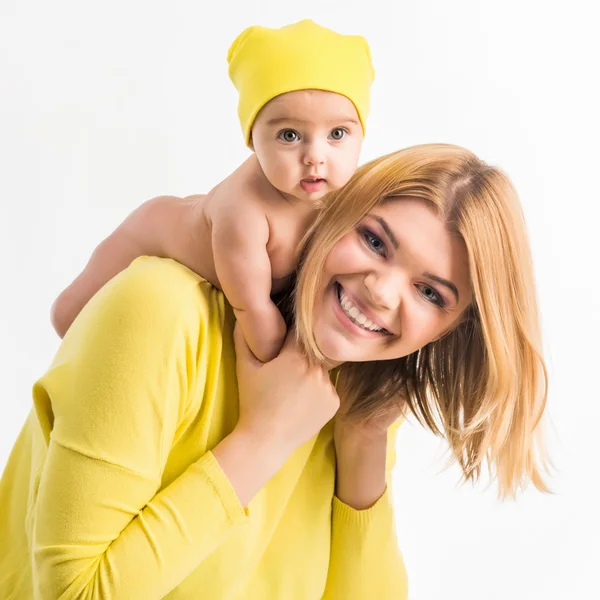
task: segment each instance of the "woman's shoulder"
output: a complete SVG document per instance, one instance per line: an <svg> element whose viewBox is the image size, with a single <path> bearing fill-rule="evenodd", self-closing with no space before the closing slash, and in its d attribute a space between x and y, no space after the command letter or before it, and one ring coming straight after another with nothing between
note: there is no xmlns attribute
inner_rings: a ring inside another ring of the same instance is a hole
<svg viewBox="0 0 600 600"><path fill-rule="evenodd" d="M191 286L205 281L201 276L195 273L183 265L172 259L149 256L141 256L133 261L130 266L121 273L118 277L131 281L141 281L150 279L156 281L168 281L172 284L179 286Z"/></svg>
<svg viewBox="0 0 600 600"><path fill-rule="evenodd" d="M142 325L148 336L153 332L162 336L166 330L202 330L219 315L221 320L227 309L222 292L198 275L179 263L170 259L144 256L137 259L126 269L104 286L89 303L74 324L76 327L78 321L91 321L114 327L129 327L138 328Z"/></svg>
<svg viewBox="0 0 600 600"><path fill-rule="evenodd" d="M208 299L212 296L220 294L209 282L183 265L171 259L146 256L142 256L133 261L129 267L122 272L108 284L114 288L112 291L133 296L138 303L146 301L161 303L166 300L171 301L180 300L174 303L178 305L196 301L203 298Z"/></svg>

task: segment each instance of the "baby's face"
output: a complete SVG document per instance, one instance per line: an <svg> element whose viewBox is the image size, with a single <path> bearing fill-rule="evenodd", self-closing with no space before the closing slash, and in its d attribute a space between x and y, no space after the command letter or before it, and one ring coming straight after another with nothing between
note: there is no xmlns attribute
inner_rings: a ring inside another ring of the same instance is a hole
<svg viewBox="0 0 600 600"><path fill-rule="evenodd" d="M315 202L330 192L344 186L356 170L363 139L363 132L356 109L351 101L344 96L335 93L316 90L301 90L280 95L264 106L253 125L252 134L252 144L265 175L272 185L285 195L290 195L299 199Z"/></svg>

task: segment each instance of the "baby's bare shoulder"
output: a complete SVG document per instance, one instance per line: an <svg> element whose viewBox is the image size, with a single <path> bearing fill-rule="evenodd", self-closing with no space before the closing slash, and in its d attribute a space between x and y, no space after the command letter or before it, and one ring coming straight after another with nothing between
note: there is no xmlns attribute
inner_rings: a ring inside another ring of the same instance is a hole
<svg viewBox="0 0 600 600"><path fill-rule="evenodd" d="M208 209L208 213L212 227L214 228L216 224L226 224L236 229L248 229L253 227L268 226L268 220L266 207L258 199L247 193L234 197L228 194L221 202L218 197L212 198Z"/></svg>
<svg viewBox="0 0 600 600"><path fill-rule="evenodd" d="M247 162L240 167L209 192L206 202L206 210L211 222L223 219L236 221L243 220L254 223L266 218L270 200L265 196L271 192L262 183L256 174L254 165Z"/></svg>

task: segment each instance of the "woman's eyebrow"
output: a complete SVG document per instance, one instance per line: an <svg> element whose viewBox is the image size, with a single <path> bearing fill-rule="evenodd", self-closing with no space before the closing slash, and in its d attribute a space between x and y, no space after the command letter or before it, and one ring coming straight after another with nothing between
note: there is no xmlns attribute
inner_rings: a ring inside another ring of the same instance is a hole
<svg viewBox="0 0 600 600"><path fill-rule="evenodd" d="M457 288L455 284L447 280L435 275L428 272L424 272L423 275L436 282L448 288L454 295L457 303L459 301L459 293Z"/></svg>
<svg viewBox="0 0 600 600"><path fill-rule="evenodd" d="M399 245L397 240L394 234L391 229L383 218L377 215L370 215L378 222L384 231L391 242L395 249L398 249Z"/></svg>

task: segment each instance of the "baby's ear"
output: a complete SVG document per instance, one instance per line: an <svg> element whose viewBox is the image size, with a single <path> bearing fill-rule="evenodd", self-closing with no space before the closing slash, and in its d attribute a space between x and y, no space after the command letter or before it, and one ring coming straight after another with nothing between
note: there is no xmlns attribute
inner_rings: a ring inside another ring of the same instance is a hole
<svg viewBox="0 0 600 600"><path fill-rule="evenodd" d="M254 146L253 144L252 135L250 135L250 138L248 144L248 148L253 152L255 152Z"/></svg>

